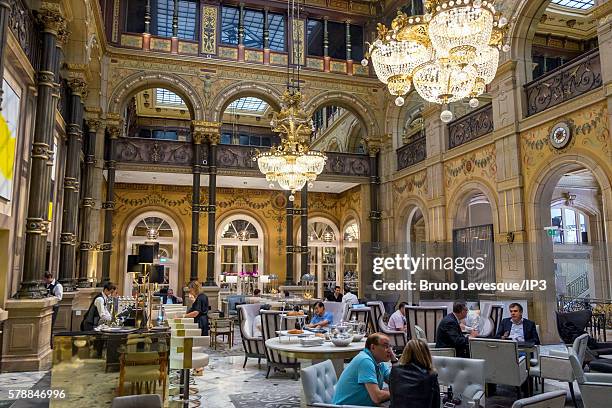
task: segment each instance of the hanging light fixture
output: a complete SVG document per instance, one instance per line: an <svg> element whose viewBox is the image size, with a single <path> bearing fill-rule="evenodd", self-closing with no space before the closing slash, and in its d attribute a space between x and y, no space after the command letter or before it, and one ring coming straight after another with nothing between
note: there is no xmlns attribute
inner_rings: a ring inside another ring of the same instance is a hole
<svg viewBox="0 0 612 408"><path fill-rule="evenodd" d="M486 86L494 79L499 61L499 49L508 52L510 48L509 44L503 44L508 31L508 20L496 11L492 1L474 0L427 0L425 6L428 12L422 16L408 16L400 10L388 29L383 23L377 26L378 39L370 45L366 58L371 58L374 69L379 79L386 84L391 94L396 96L395 103L399 106L404 105L404 96L413 87L423 99L435 103L442 104L445 108L441 115L441 119L446 122L452 120L452 114L448 108L449 103L470 97L470 107L478 107L478 96L485 92ZM369 60L363 59L362 64L367 65Z"/></svg>
<svg viewBox="0 0 612 408"><path fill-rule="evenodd" d="M279 146L273 146L270 151L257 154L254 158L261 172L266 176L266 180L270 183L270 188L274 187L275 182L283 189L291 192L288 200L293 201L295 192L302 189L308 182L310 187L323 170L327 159L325 154L321 152L310 150L308 143L314 127L312 120L303 109L299 78L301 54L301 46L299 46L297 53L298 62L293 70L297 70L296 79L290 72L288 58L287 75L287 89L283 94L280 112L274 114L270 124L273 131L279 133L281 137L281 142ZM288 0L288 5L293 21L295 21L295 6ZM298 32L298 41L293 43L301 44ZM292 85L297 82L297 86Z"/></svg>

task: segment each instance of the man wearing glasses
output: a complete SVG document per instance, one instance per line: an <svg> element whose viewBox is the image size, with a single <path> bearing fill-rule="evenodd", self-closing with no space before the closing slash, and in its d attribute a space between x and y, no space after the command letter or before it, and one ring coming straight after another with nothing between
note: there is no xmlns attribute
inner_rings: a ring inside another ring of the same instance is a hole
<svg viewBox="0 0 612 408"><path fill-rule="evenodd" d="M337 383L333 403L339 405L376 406L390 399L389 389L384 389L384 383L389 381L390 368L385 362L393 362L397 361L391 347L389 338L381 333L374 333L368 337L364 348L348 365L342 373Z"/></svg>

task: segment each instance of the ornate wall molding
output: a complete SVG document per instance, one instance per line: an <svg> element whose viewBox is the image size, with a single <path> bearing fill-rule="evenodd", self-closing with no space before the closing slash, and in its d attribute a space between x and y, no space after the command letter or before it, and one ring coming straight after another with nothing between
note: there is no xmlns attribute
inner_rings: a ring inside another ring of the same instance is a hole
<svg viewBox="0 0 612 408"><path fill-rule="evenodd" d="M461 181L470 179L474 177L480 177L489 181L493 186L496 182L497 171L496 154L496 149L494 144L490 145L445 163L444 167L446 189L452 190L461 185Z"/></svg>

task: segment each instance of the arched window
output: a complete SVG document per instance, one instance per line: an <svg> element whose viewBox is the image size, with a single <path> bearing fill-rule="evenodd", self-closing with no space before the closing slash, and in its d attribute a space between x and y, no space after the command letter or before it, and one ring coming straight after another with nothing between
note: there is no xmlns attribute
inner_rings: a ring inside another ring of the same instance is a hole
<svg viewBox="0 0 612 408"><path fill-rule="evenodd" d="M257 220L247 215L239 214L226 219L220 224L217 234L218 255L217 260L217 275L222 287L231 291L236 290L240 293L248 294L260 284L258 279L263 273L263 248L264 242L263 231Z"/></svg>
<svg viewBox="0 0 612 408"><path fill-rule="evenodd" d="M343 282L339 285L350 288L352 293L358 294L359 288L359 243L360 237L359 226L356 221L352 220L345 226L343 234Z"/></svg>
<svg viewBox="0 0 612 408"><path fill-rule="evenodd" d="M589 222L589 216L575 208L563 205L556 205L551 207L551 225L558 228L554 230L553 243L558 244L580 244L589 242L589 234L588 230Z"/></svg>

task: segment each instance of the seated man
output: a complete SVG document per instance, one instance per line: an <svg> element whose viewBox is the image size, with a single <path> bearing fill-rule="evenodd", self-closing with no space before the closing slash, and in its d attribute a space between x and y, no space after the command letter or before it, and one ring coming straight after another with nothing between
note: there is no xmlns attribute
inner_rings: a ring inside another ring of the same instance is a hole
<svg viewBox="0 0 612 408"><path fill-rule="evenodd" d="M502 319L500 326L496 335L497 338L514 340L518 342L531 342L537 345L541 344L536 328L536 324L532 321L522 317L523 311L523 307L518 303L512 303L509 307L511 317Z"/></svg>
<svg viewBox="0 0 612 408"><path fill-rule="evenodd" d="M162 297L164 305L165 304L182 304L183 302L182 298L177 297L175 296L172 288L168 288L166 294Z"/></svg>
<svg viewBox="0 0 612 408"><path fill-rule="evenodd" d="M405 311L404 307L408 304L405 302L401 302L398 306L397 310L390 316L388 323L388 327L392 330L406 332L406 324L407 324L405 316Z"/></svg>
<svg viewBox="0 0 612 408"><path fill-rule="evenodd" d="M457 351L455 356L469 358L469 342L467 337L462 332L460 322L467 317L468 309L465 302L455 302L453 306L453 312L444 317L439 323L436 334L436 348L453 348ZM479 332L472 330L468 337L476 337Z"/></svg>
<svg viewBox="0 0 612 408"><path fill-rule="evenodd" d="M389 338L381 333L374 333L368 337L364 349L356 356L351 361L343 371L336 385L333 404L342 405L376 406L390 399L390 393L388 389L383 389L384 383L389 381L390 368L383 363L394 359Z"/></svg>
<svg viewBox="0 0 612 408"><path fill-rule="evenodd" d="M317 302L314 307L315 312L310 322L306 327L315 328L322 328L327 326L333 323L333 315L329 312L325 312L325 305L321 302Z"/></svg>

